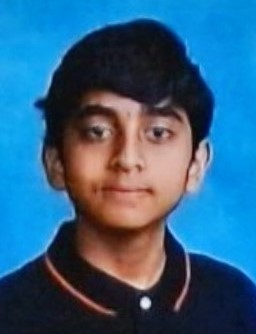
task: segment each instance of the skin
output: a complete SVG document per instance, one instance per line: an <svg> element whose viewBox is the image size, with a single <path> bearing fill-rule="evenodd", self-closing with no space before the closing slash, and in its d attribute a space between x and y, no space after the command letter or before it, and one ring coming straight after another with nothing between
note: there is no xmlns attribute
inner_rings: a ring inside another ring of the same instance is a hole
<svg viewBox="0 0 256 334"><path fill-rule="evenodd" d="M192 153L192 137L191 128L185 112L181 109L176 108L172 111L163 115L147 110L143 104L129 98L106 91L91 91L83 96L81 104L81 115L66 126L63 136L62 148L46 147L44 151L44 162L49 181L57 189L66 190L76 210L77 232L76 246L80 255L95 266L118 279L138 288L145 289L156 283L164 267L165 255L163 244L164 234L164 220L168 213L174 209L184 193L194 191L202 179L207 163L207 151L205 142L200 143L196 152Z"/></svg>

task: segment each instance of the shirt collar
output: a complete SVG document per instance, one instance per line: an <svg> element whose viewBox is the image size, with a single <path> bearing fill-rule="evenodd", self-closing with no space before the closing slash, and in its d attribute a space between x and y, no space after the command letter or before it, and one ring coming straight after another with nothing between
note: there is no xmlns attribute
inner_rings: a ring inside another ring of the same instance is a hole
<svg viewBox="0 0 256 334"><path fill-rule="evenodd" d="M45 255L45 264L50 275L59 285L88 308L95 312L110 316L115 316L118 314L126 314L134 311L140 300L143 296L147 296L154 304L154 308L170 310L170 312L178 312L184 301L188 291L190 279L190 267L189 258L181 246L167 229L165 235L165 245L167 258L165 267L162 275L158 283L148 290L138 290L112 277L89 264L77 254L74 243L75 227L75 223L65 223L61 227Z"/></svg>

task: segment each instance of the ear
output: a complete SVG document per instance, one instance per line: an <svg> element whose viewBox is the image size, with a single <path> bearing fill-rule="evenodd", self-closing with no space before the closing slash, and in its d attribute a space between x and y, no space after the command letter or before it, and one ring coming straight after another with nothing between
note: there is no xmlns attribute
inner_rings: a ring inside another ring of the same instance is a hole
<svg viewBox="0 0 256 334"><path fill-rule="evenodd" d="M63 190L65 189L65 185L64 170L59 150L55 147L45 146L43 149L42 155L42 159L46 175L49 183L54 189L59 190Z"/></svg>
<svg viewBox="0 0 256 334"><path fill-rule="evenodd" d="M197 190L205 176L205 173L210 164L212 160L212 148L210 144L207 140L202 140L198 146L198 147L194 153L193 159L191 162L188 172L186 188L186 192L194 192Z"/></svg>

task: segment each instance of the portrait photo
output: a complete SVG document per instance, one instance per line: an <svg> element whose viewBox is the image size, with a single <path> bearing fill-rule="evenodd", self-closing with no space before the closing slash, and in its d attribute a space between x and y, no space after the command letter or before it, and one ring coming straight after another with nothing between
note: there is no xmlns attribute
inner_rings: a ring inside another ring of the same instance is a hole
<svg viewBox="0 0 256 334"><path fill-rule="evenodd" d="M255 147L256 115L254 104L256 73L256 1L217 0L83 1L37 1L3 0L0 4L0 104L1 108L0 135L0 199L1 203L0 292L4 297L0 307L0 328L11 334L34 333L127 333L160 333L161 319L167 319L162 299L167 292L166 281L171 280L180 293L172 297L172 312L180 314L173 323L163 320L163 334L171 329L183 334L223 332L233 334L253 334L256 329L256 260L256 151ZM137 322L128 321L127 309L120 307L123 321L118 318L119 303L128 306ZM142 315L130 305L137 295ZM51 288L43 273L44 267L54 281ZM48 314L39 321L37 317L46 309L50 305ZM185 269L184 279L178 270L181 261ZM27 302L22 301L21 290L28 294ZM83 307L88 308L88 318L83 318ZM83 280L91 284L87 293ZM90 312L98 312L96 321ZM204 319L199 327L198 318ZM241 303L241 310L234 303Z"/></svg>

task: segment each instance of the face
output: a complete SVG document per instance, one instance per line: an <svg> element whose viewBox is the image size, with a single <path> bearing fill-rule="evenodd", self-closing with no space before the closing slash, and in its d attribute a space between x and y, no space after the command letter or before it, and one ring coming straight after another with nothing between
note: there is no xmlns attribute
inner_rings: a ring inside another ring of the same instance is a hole
<svg viewBox="0 0 256 334"><path fill-rule="evenodd" d="M58 150L54 148L46 148L45 155L45 164L48 177L54 187L60 189L65 189L73 202L80 219L88 224L119 229L136 229L162 222L164 218L175 206L185 192L194 189L202 176L206 160L204 145L199 145L198 151L192 155L192 138L191 129L186 115L182 109L164 110L160 113L157 109L149 110L142 104L134 100L106 91L93 91L83 97L80 115L67 126L64 132L62 147Z"/></svg>

